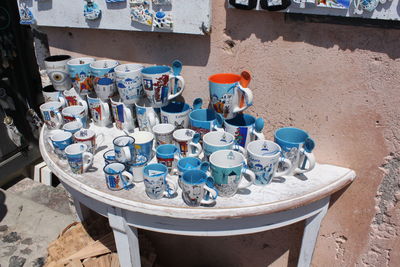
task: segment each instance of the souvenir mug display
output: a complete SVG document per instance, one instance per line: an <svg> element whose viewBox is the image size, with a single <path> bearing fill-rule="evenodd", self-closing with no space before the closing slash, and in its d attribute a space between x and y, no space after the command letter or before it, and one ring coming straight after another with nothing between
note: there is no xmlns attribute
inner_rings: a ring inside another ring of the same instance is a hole
<svg viewBox="0 0 400 267"><path fill-rule="evenodd" d="M72 172L75 174L82 174L87 171L87 170L93 163L93 156L94 155L89 152L87 152L87 145L80 143L76 143L78 144L72 144L66 147L65 149L65 153L70 167Z"/></svg>
<svg viewBox="0 0 400 267"><path fill-rule="evenodd" d="M61 91L56 91L53 85L49 85L43 88L42 92L44 99L45 102L56 101L60 102L64 108L66 105L66 101Z"/></svg>
<svg viewBox="0 0 400 267"><path fill-rule="evenodd" d="M221 114L227 119L231 119L235 117L235 115L251 106L253 101L253 95L251 90L242 86L240 83L241 79L242 79L240 75L233 74L227 73L221 73L219 74L215 74L209 77L209 86L211 105L213 109L217 112Z"/></svg>
<svg viewBox="0 0 400 267"><path fill-rule="evenodd" d="M315 166L315 158L312 152L315 146L314 141L309 137L308 133L303 130L297 128L291 127L287 127L285 128L281 128L276 131L274 136L275 138L275 142L282 148L282 152L285 158L290 160L292 164L292 167L288 175L293 175L307 172L312 170Z"/></svg>
<svg viewBox="0 0 400 267"><path fill-rule="evenodd" d="M180 130L175 130L173 133L173 137L176 144L179 148L181 156L184 157L188 156L191 157L195 157L199 156L202 151L202 147L199 143L200 138L200 134L190 129L178 129Z"/></svg>
<svg viewBox="0 0 400 267"><path fill-rule="evenodd" d="M111 116L110 108L108 102L101 99L92 95L88 95L87 98L88 103L91 116L93 123L98 126L102 127L106 127L110 125L112 123Z"/></svg>
<svg viewBox="0 0 400 267"><path fill-rule="evenodd" d="M45 61L44 59L47 74L50 79L51 82L55 89L59 91L63 91L71 88L71 81L69 75L67 66L67 62L71 59L71 56L67 55L55 55L45 58Z"/></svg>
<svg viewBox="0 0 400 267"><path fill-rule="evenodd" d="M85 107L81 106L70 106L63 109L62 110L62 114L65 123L77 120L81 122L84 128L86 128L88 127L86 110Z"/></svg>
<svg viewBox="0 0 400 267"><path fill-rule="evenodd" d="M134 110L134 106L125 104L123 102L115 100L110 98L111 107L114 120L117 128L121 130L125 130L129 132L133 132L135 128L135 121L134 119L135 115Z"/></svg>
<svg viewBox="0 0 400 267"><path fill-rule="evenodd" d="M172 197L175 193L177 189L177 185L171 178L167 177L168 173L167 167L165 165L158 163L153 163L146 166L143 171L145 190L148 197L152 199L160 199L164 197Z"/></svg>
<svg viewBox="0 0 400 267"><path fill-rule="evenodd" d="M61 102L55 101L51 101L45 103L40 106L40 110L42 115L43 120L49 130L52 130L60 128L63 123L63 118L61 114L62 104Z"/></svg>
<svg viewBox="0 0 400 267"><path fill-rule="evenodd" d="M91 77L95 91L98 97L104 100L108 98L113 96L116 92L115 78L116 76L114 68L119 65L118 61L112 60L99 60L91 63L90 65Z"/></svg>
<svg viewBox="0 0 400 267"><path fill-rule="evenodd" d="M182 191L182 199L188 206L195 207L202 205L209 205L214 203L218 195L218 191L214 188L214 181L212 177L208 177L206 173L200 170L189 170L184 172L180 180Z"/></svg>
<svg viewBox="0 0 400 267"><path fill-rule="evenodd" d="M139 64L123 64L115 67L116 78L116 82L119 94L122 101L126 104L133 104L140 100L143 94L142 79L141 71L143 68L143 66Z"/></svg>
<svg viewBox="0 0 400 267"><path fill-rule="evenodd" d="M249 142L258 139L263 140L265 139L262 130L264 126L264 121L260 118L256 119L256 118L248 114L238 114L234 119L225 120L224 125L225 131L231 134L235 137L235 143L245 148Z"/></svg>
<svg viewBox="0 0 400 267"><path fill-rule="evenodd" d="M174 125L176 129L181 129L188 128L189 124L189 113L191 112L191 108L188 104L181 102L171 102L166 106L161 108L161 121L162 123L166 123Z"/></svg>
<svg viewBox="0 0 400 267"><path fill-rule="evenodd" d="M90 69L90 64L96 60L94 58L86 57L82 57L69 60L67 63L69 73L73 86L78 94L83 95L87 95L93 91L93 86L92 81L90 75L91 74Z"/></svg>
<svg viewBox="0 0 400 267"><path fill-rule="evenodd" d="M143 99L137 103L135 103L136 109L136 115L138 123L138 126L141 131L147 131L151 132L154 125L158 124L159 122L159 118L158 118L156 109L152 107L150 102L146 99Z"/></svg>
<svg viewBox="0 0 400 267"><path fill-rule="evenodd" d="M130 189L134 186L132 182L133 178L133 177L130 173L125 170L125 165L120 163L112 163L106 165L103 170L105 174L105 177L107 186L110 190L117 191L124 189L128 190Z"/></svg>
<svg viewBox="0 0 400 267"><path fill-rule="evenodd" d="M175 128L175 126L171 124L163 123L155 125L152 129L152 131L155 136L156 142L156 146L158 147L159 145L166 144L172 144L173 142L173 138L172 133L174 132Z"/></svg>

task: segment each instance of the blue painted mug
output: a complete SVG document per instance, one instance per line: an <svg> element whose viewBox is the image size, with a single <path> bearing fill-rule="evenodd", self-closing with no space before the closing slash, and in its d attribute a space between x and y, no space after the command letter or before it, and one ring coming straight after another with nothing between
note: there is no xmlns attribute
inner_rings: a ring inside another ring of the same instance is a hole
<svg viewBox="0 0 400 267"><path fill-rule="evenodd" d="M134 145L136 157L135 161L139 161L139 158L146 158L149 162L154 156L154 136L151 132L141 131L135 131L131 136L135 139L135 143Z"/></svg>
<svg viewBox="0 0 400 267"><path fill-rule="evenodd" d="M50 145L53 149L55 153L58 157L59 158L64 160L67 159L65 152L65 148L71 144L73 143L72 133L68 132L59 130L57 130L52 133L50 133L49 142Z"/></svg>
<svg viewBox="0 0 400 267"><path fill-rule="evenodd" d="M71 133L72 134L76 133L77 132L83 128L83 123L82 125L81 121L75 120L64 124L62 128L63 130Z"/></svg>
<svg viewBox="0 0 400 267"><path fill-rule="evenodd" d="M85 172L93 163L93 154L87 152L87 144L78 143L76 144L72 144L66 147L65 149L65 153L67 157L68 162L71 169L74 174L81 174Z"/></svg>
<svg viewBox="0 0 400 267"><path fill-rule="evenodd" d="M216 187L218 191L220 196L225 197L231 197L235 195L238 189L242 189L248 187L253 184L255 179L255 175L253 171L249 170L246 166L245 161L245 157L240 153L236 151L230 150L220 150L211 154L210 158L211 170L211 174L214 179ZM249 177L251 181L241 178L245 172Z"/></svg>
<svg viewBox="0 0 400 267"><path fill-rule="evenodd" d="M86 57L82 57L69 60L67 63L69 74L72 81L73 86L77 92L81 95L86 95L93 92L93 86L92 81L90 75L91 74L90 69L90 64L96 60L94 58Z"/></svg>
<svg viewBox="0 0 400 267"><path fill-rule="evenodd" d="M120 136L114 139L113 142L116 160L121 163L125 163L133 161L135 158L135 147L134 149L135 140L133 137L124 135L126 136Z"/></svg>
<svg viewBox="0 0 400 267"><path fill-rule="evenodd" d="M211 109L195 109L189 114L190 124L190 128L198 133L202 136L207 133L214 130L219 131L223 131L222 127L223 123L224 120L220 114Z"/></svg>
<svg viewBox="0 0 400 267"><path fill-rule="evenodd" d="M162 123L166 123L174 125L176 129L181 129L188 128L189 124L189 114L192 110L189 104L181 102L171 102L166 106L161 108L161 121Z"/></svg>
<svg viewBox="0 0 400 267"><path fill-rule="evenodd" d="M159 119L157 115L157 109L152 107L150 102L146 99L143 99L136 103L135 102L136 111L136 115L138 123L138 126L141 131L147 131L151 132L153 127L158 124L159 124Z"/></svg>
<svg viewBox="0 0 400 267"><path fill-rule="evenodd" d="M158 146L156 150L156 156L158 163L165 165L168 168L169 172L176 168L177 161L181 158L180 152L177 146L172 144L165 144Z"/></svg>
<svg viewBox="0 0 400 267"><path fill-rule="evenodd" d="M58 129L62 126L63 122L63 118L61 114L62 104L61 102L55 101L50 101L45 103L40 106L40 110L42 115L43 120L45 123L47 127L47 129L52 130Z"/></svg>
<svg viewBox="0 0 400 267"><path fill-rule="evenodd" d="M90 64L91 77L95 91L98 97L104 100L108 98L113 96L116 92L115 77L116 79L115 67L119 65L118 61L112 60L98 60Z"/></svg>
<svg viewBox="0 0 400 267"><path fill-rule="evenodd" d="M177 184L167 176L168 174L168 170L166 166L162 164L158 163L153 163L146 166L143 171L145 190L148 197L152 199L160 199L164 197L173 197L176 192L177 188Z"/></svg>
<svg viewBox="0 0 400 267"><path fill-rule="evenodd" d="M104 160L106 165L109 164L119 162L116 160L115 153L114 149L109 149L111 150L107 150L103 155Z"/></svg>
<svg viewBox="0 0 400 267"><path fill-rule="evenodd" d="M230 149L236 150L243 154L246 154L246 150L242 147L238 145L235 143L235 139L233 135L227 132L223 131L213 131L215 132L210 132L204 135L203 138L203 144L204 154L207 159L208 159L211 154L219 150L232 150Z"/></svg>
<svg viewBox="0 0 400 267"><path fill-rule="evenodd" d="M195 157L187 157L179 159L179 160L177 164L178 173L179 177L180 178L184 172L191 170L200 170L204 172L206 172L209 170L210 164L210 163L205 161L203 162L199 159Z"/></svg>
<svg viewBox="0 0 400 267"><path fill-rule="evenodd" d="M125 165L120 163L110 163L112 164L107 164L103 169L105 176L106 182L108 189L115 191L118 191L123 189L128 190L134 187L133 182L132 184L133 177L130 173L125 170Z"/></svg>
<svg viewBox="0 0 400 267"><path fill-rule="evenodd" d="M231 134L235 137L235 143L245 148L249 142L259 139L260 140L264 140L265 138L261 130L257 131L255 127L256 123L256 119L254 116L247 114L238 114L234 119L225 120L224 125L225 131ZM257 120L261 120L260 118Z"/></svg>
<svg viewBox="0 0 400 267"><path fill-rule="evenodd" d="M274 141L282 148L282 152L285 158L289 159L292 164L291 170L288 175L293 175L307 172L312 170L315 166L316 161L313 153L312 152L315 146L315 142L311 139L306 131L297 128L291 127L285 127L277 130L274 135L275 139ZM308 167L306 166L308 161Z"/></svg>
<svg viewBox="0 0 400 267"><path fill-rule="evenodd" d="M143 66L139 64L123 64L115 67L116 77L116 82L119 94L122 101L126 104L133 104L137 102L141 98L143 94L142 79L141 71L143 68Z"/></svg>
<svg viewBox="0 0 400 267"><path fill-rule="evenodd" d="M209 205L214 203L218 195L218 192L213 185L214 181L212 177L208 177L206 173L200 170L190 170L185 172L184 172L180 181L181 186L182 190L182 199L188 206L195 207L202 205Z"/></svg>

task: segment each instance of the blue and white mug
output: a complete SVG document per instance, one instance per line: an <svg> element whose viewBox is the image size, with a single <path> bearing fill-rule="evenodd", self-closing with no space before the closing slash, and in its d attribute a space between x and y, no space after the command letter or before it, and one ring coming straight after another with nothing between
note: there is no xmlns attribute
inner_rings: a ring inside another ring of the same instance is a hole
<svg viewBox="0 0 400 267"><path fill-rule="evenodd" d="M62 103L57 101L50 101L45 103L40 106L40 110L42 115L43 120L47 126L48 129L51 130L59 129L62 126L63 122L63 116L61 115Z"/></svg>
<svg viewBox="0 0 400 267"><path fill-rule="evenodd" d="M112 123L111 116L110 108L108 102L92 95L88 95L87 98L89 108L92 118L94 124L101 127L106 127L110 125Z"/></svg>
<svg viewBox="0 0 400 267"><path fill-rule="evenodd" d="M235 137L235 143L245 148L249 142L256 140L264 140L265 138L261 130L259 133L255 128L256 120L254 116L247 114L238 114L234 119L225 120L224 125L225 131L231 134Z"/></svg>
<svg viewBox="0 0 400 267"><path fill-rule="evenodd" d="M133 132L135 128L135 117L134 106L132 105L125 104L118 99L116 98L110 98L112 112L115 123L115 125L118 129L123 130L130 132Z"/></svg>
<svg viewBox="0 0 400 267"><path fill-rule="evenodd" d="M73 173L77 174L81 174L87 171L87 170L93 163L93 154L87 152L87 144L78 143L76 144L72 144L66 147L65 149L65 153L69 164Z"/></svg>
<svg viewBox="0 0 400 267"><path fill-rule="evenodd" d="M143 182L144 178L143 177L143 172L145 167L149 161L146 157L142 156L141 157L137 157L135 162L131 162L124 164L127 166L128 172L132 174L133 176L133 182L137 183L142 182Z"/></svg>
<svg viewBox="0 0 400 267"><path fill-rule="evenodd" d="M90 64L96 60L94 58L86 57L82 57L69 60L67 63L69 73L73 86L78 94L82 95L86 95L94 91L93 86L91 78Z"/></svg>
<svg viewBox="0 0 400 267"><path fill-rule="evenodd" d="M208 159L211 154L216 151L221 150L225 150L229 149L238 150L240 153L245 154L246 150L242 147L238 145L235 143L235 139L233 135L227 132L223 131L215 131L207 133L203 137L203 144L204 154L207 159Z"/></svg>
<svg viewBox="0 0 400 267"><path fill-rule="evenodd" d="M157 110L151 106L151 103L146 99L141 99L139 102L135 103L136 111L136 115L138 123L138 126L141 131L147 131L151 132L153 127L158 124L159 124L159 119L157 115Z"/></svg>
<svg viewBox="0 0 400 267"><path fill-rule="evenodd" d="M64 124L62 128L63 130L71 133L72 135L83 128L83 126L82 122L78 120L74 120Z"/></svg>
<svg viewBox="0 0 400 267"><path fill-rule="evenodd" d="M291 161L289 159L285 159L282 155L280 146L274 142L266 140L257 140L249 143L247 147L247 160L249 169L255 173L256 177L254 184L257 185L266 185L272 182L274 177L280 177L286 175L291 171L292 165ZM279 163L284 163L283 171L278 171L278 167Z"/></svg>
<svg viewBox="0 0 400 267"><path fill-rule="evenodd" d="M199 159L195 157L185 157L178 160L177 167L179 178L183 175L184 172L191 170L200 170L204 172L206 172L208 171L210 167L210 163L206 161L203 162Z"/></svg>
<svg viewBox="0 0 400 267"><path fill-rule="evenodd" d="M115 153L115 157L118 162L125 163L133 161L135 158L135 147L134 149L135 139L132 137L128 136L124 135L126 136L122 136L116 137L113 141L114 149Z"/></svg>
<svg viewBox="0 0 400 267"><path fill-rule="evenodd" d="M83 128L87 128L88 126L87 119L87 115L86 110L84 106L70 106L63 108L62 113L62 114L65 123L77 120L81 122L83 126Z"/></svg>
<svg viewBox="0 0 400 267"><path fill-rule="evenodd" d="M71 88L67 90L65 90L63 91L64 99L65 97L68 106L74 106L79 105L84 107L85 109L86 114L88 114L88 105L86 101L82 97L86 98L85 95L80 96L75 89L76 88Z"/></svg>
<svg viewBox="0 0 400 267"><path fill-rule="evenodd" d="M154 156L154 136L151 132L141 131L135 131L131 136L135 139L135 143L134 145L136 156L135 162L141 162L140 158L146 158L149 162Z"/></svg>
<svg viewBox="0 0 400 267"><path fill-rule="evenodd" d="M189 114L192 110L189 104L182 102L170 102L167 106L161 107L161 121L162 123L166 123L174 125L177 130L180 129L188 128L189 124Z"/></svg>
<svg viewBox="0 0 400 267"><path fill-rule="evenodd" d="M133 104L140 100L143 94L142 79L141 71L143 68L143 66L139 64L123 64L115 67L116 78L116 82L119 94L122 101L126 104Z"/></svg>
<svg viewBox="0 0 400 267"><path fill-rule="evenodd" d="M153 125L152 131L155 136L156 142L156 147L163 144L172 144L173 142L173 135L172 135L175 129L175 126L171 124L163 123L162 123L154 126Z"/></svg>
<svg viewBox="0 0 400 267"><path fill-rule="evenodd" d="M218 192L213 185L214 181L212 177L208 177L206 173L200 170L190 170L185 172L184 172L180 180L182 191L182 197L184 201L188 206L195 207L202 205L209 205L214 203L218 195Z"/></svg>
<svg viewBox="0 0 400 267"><path fill-rule="evenodd" d="M303 173L310 171L314 168L316 163L314 154L312 152L315 146L315 142L311 139L306 131L297 128L291 127L285 127L277 130L274 135L275 139L274 141L282 148L282 152L285 158L289 159L292 164L291 170L288 175L293 175Z"/></svg>
<svg viewBox="0 0 400 267"><path fill-rule="evenodd" d="M118 191L123 189L128 190L132 188L134 186L132 182L133 178L133 177L129 172L125 170L125 165L120 163L110 163L112 164L107 164L103 169L105 176L106 182L108 189L115 191Z"/></svg>
<svg viewBox="0 0 400 267"><path fill-rule="evenodd" d="M174 168L175 170L177 162L181 157L181 155L179 150L177 146L172 144L165 144L158 146L156 150L156 154L157 162L162 164L166 166L170 173Z"/></svg>
<svg viewBox="0 0 400 267"><path fill-rule="evenodd" d="M162 164L158 163L153 163L146 166L143 171L145 190L148 197L152 199L160 199L164 197L173 197L176 192L177 188L177 184L173 180L168 177L168 170L166 166Z"/></svg>
<svg viewBox="0 0 400 267"><path fill-rule="evenodd" d="M115 153L114 149L111 149L104 152L103 157L106 165L109 164L119 162L116 160Z"/></svg>
<svg viewBox="0 0 400 267"><path fill-rule="evenodd" d="M144 87L144 91L147 98L149 100L153 107L161 107L167 105L169 101L177 97L183 92L184 88L184 80L182 76L177 76L173 75L170 67L166 66L153 66L142 69L142 82ZM173 94L169 93L174 91L173 86L176 78L180 83L180 90Z"/></svg>
<svg viewBox="0 0 400 267"><path fill-rule="evenodd" d="M64 131L59 131L57 130L50 134L49 141L50 146L52 147L56 155L61 159L67 159L65 152L65 148L71 144L73 143L72 133Z"/></svg>
<svg viewBox="0 0 400 267"><path fill-rule="evenodd" d="M195 131L201 135L201 138L205 134L211 131L223 131L222 127L223 123L224 120L222 116L213 110L211 109L196 109L192 111L191 111L189 115L190 123L190 128Z"/></svg>
<svg viewBox="0 0 400 267"><path fill-rule="evenodd" d="M113 96L116 92L115 77L116 79L115 67L119 65L118 61L112 60L98 60L90 64L91 77L95 91L98 97L104 100L108 98Z"/></svg>
<svg viewBox="0 0 400 267"><path fill-rule="evenodd" d="M248 187L254 183L255 177L254 172L250 170L246 167L245 158L242 154L236 151L230 150L220 150L211 154L210 158L211 170L211 174L214 179L216 187L218 191L220 196L225 197L231 197L235 195L238 189L242 189ZM242 178L244 172L247 174L251 180L247 181L248 180Z"/></svg>
<svg viewBox="0 0 400 267"><path fill-rule="evenodd" d="M200 143L199 144L200 138L200 134L190 129L178 129L180 130L175 130L173 133L173 137L176 144L179 148L181 156L184 157L197 157L201 154L202 150L202 147Z"/></svg>

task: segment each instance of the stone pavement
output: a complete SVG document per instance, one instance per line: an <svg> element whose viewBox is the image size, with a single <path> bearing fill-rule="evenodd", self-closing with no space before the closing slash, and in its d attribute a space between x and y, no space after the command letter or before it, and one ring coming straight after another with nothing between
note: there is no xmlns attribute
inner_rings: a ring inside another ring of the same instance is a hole
<svg viewBox="0 0 400 267"><path fill-rule="evenodd" d="M32 266L36 267L43 266L47 255L47 248L49 243L57 238L58 234L68 225L76 220L69 207L69 200L65 191L62 186L52 187L35 182L28 177L21 181L6 191L0 188L0 267L10 266L14 267L27 266Z"/></svg>

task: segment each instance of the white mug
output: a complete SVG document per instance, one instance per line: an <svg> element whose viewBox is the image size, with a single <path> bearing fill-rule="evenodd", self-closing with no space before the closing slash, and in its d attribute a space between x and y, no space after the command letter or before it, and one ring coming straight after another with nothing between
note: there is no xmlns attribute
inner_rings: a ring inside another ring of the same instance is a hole
<svg viewBox="0 0 400 267"><path fill-rule="evenodd" d="M79 105L84 107L85 109L86 114L88 114L88 105L86 101L76 92L75 88L72 87L72 88L63 91L64 99L65 97L68 106L72 106Z"/></svg>
<svg viewBox="0 0 400 267"><path fill-rule="evenodd" d="M139 64L123 64L115 67L116 79L116 83L120 97L123 102L127 104L133 104L140 100L143 94L142 79L141 71L143 68L143 66Z"/></svg>
<svg viewBox="0 0 400 267"><path fill-rule="evenodd" d="M94 124L101 127L105 127L111 124L112 121L111 118L110 108L108 102L96 97L89 95L87 97L89 108L92 118Z"/></svg>
<svg viewBox="0 0 400 267"><path fill-rule="evenodd" d="M55 101L61 102L63 107L67 106L66 105L66 101L61 91L56 91L53 85L48 85L42 89L42 93L44 98L44 102Z"/></svg>
<svg viewBox="0 0 400 267"><path fill-rule="evenodd" d="M92 79L95 91L98 97L105 100L106 99L113 96L116 92L115 77L115 67L119 65L118 61L112 60L99 60L90 64L91 77Z"/></svg>
<svg viewBox="0 0 400 267"><path fill-rule="evenodd" d="M174 125L176 129L181 129L188 128L189 126L189 114L192 110L189 104L181 102L170 102L167 106L163 107L160 108L161 117L161 121L164 123L168 123Z"/></svg>
<svg viewBox="0 0 400 267"><path fill-rule="evenodd" d="M198 143L200 139L200 134L195 132L194 130L188 129L180 129L175 131L174 130L173 137L176 143L176 146L180 149L180 153L182 157L198 157L202 151L202 146Z"/></svg>
<svg viewBox="0 0 400 267"><path fill-rule="evenodd" d="M48 129L51 130L58 129L62 126L63 122L63 118L61 114L62 104L61 102L55 101L51 101L45 103L40 106L40 110L42 114L43 120L47 126Z"/></svg>
<svg viewBox="0 0 400 267"><path fill-rule="evenodd" d="M162 123L154 126L153 126L152 130L155 136L156 142L156 147L163 144L172 144L173 142L173 137L172 135L175 129L175 126L171 124L163 123Z"/></svg>
<svg viewBox="0 0 400 267"><path fill-rule="evenodd" d="M96 134L93 130L87 129L82 129L74 133L74 138L77 143L82 143L86 144L88 148L87 149L90 153L95 154L98 147L101 144L105 141L105 137L103 133L98 133L96 136Z"/></svg>
<svg viewBox="0 0 400 267"><path fill-rule="evenodd" d="M47 74L56 90L63 91L71 88L71 82L67 66L67 62L71 59L71 56L67 55L57 55L53 56L50 56L44 59Z"/></svg>
<svg viewBox="0 0 400 267"><path fill-rule="evenodd" d="M136 109L136 115L138 122L139 129L142 131L147 131L151 132L154 125L159 124L159 119L154 108L153 108L150 103L147 99L143 99L137 103L135 103Z"/></svg>
<svg viewBox="0 0 400 267"><path fill-rule="evenodd" d="M73 173L77 174L81 174L87 171L87 170L93 163L93 156L94 155L89 152L87 152L87 144L78 143L76 144L72 144L65 148L65 153L67 157L68 161L69 164Z"/></svg>
<svg viewBox="0 0 400 267"><path fill-rule="evenodd" d="M115 99L110 98L112 112L116 127L121 130L125 130L129 132L133 132L135 128L134 106L125 104L122 102Z"/></svg>

